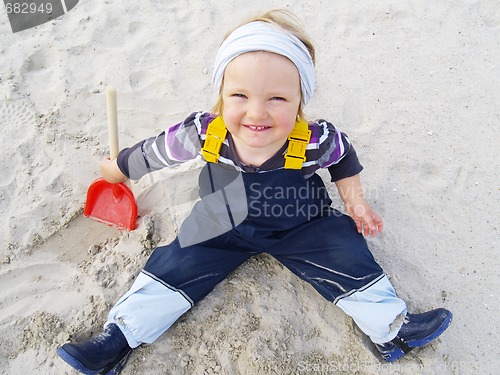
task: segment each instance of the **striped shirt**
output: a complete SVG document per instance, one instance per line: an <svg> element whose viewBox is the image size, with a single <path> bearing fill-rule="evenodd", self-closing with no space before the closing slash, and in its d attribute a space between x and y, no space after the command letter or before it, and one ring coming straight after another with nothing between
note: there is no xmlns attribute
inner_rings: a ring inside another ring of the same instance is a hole
<svg viewBox="0 0 500 375"><path fill-rule="evenodd" d="M195 112L181 122L167 129L157 136L146 139L129 148L122 150L119 155L117 160L120 170L129 178L137 180L147 173L194 159L201 154L201 149L206 138L206 133L209 123L217 116L206 112ZM309 178L320 168L328 168L333 182L357 174L363 169L347 136L326 120L317 120L308 124L312 137L306 149L305 160L302 167L302 172L305 178ZM243 164L238 158L231 134L228 132L220 151L219 162L231 165L244 173L261 173L284 168L284 155L287 151L288 140L275 155L258 167Z"/></svg>

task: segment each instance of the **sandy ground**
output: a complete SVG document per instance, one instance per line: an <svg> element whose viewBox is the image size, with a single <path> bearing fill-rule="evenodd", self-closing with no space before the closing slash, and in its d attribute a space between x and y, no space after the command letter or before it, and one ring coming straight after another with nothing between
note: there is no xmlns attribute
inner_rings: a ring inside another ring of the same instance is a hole
<svg viewBox="0 0 500 375"><path fill-rule="evenodd" d="M0 373L5 374L73 374L73 370L57 357L54 350L68 339L83 339L99 331L110 306L126 291L156 245L170 241L189 206L199 161L146 177L132 186L141 210L138 230L126 234L81 216L87 188L98 175L98 161L108 153L104 91L107 84L117 87L121 146L126 147L185 118L192 110L210 110L215 98L210 81L213 57L224 34L250 15L281 6L299 15L318 47L317 90L307 112L310 117L326 117L350 135L365 169L362 175L368 198L385 219L386 231L369 245L412 311L419 312L444 305L455 313L452 326L437 342L390 366L379 361L366 337L355 328L350 319L269 256L258 256L242 266L152 345L135 350L123 374L376 374L498 374L499 345L498 265L500 204L500 128L500 4L497 0L431 1L233 1L81 1L72 11L54 21L13 34L5 12L0 11L0 238Z"/></svg>

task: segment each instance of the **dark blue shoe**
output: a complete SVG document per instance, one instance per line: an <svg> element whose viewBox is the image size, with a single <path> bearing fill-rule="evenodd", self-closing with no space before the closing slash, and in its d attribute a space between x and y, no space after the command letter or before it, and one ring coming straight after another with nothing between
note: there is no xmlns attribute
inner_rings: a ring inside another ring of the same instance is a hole
<svg viewBox="0 0 500 375"><path fill-rule="evenodd" d="M407 314L404 322L396 338L389 342L382 344L375 344L376 347L386 361L392 362L402 357L410 351L415 348L421 347L426 345L434 340L446 330L452 321L452 313L444 308L440 308L421 314Z"/></svg>
<svg viewBox="0 0 500 375"><path fill-rule="evenodd" d="M125 364L132 350L129 346L123 334L117 325L109 324L102 333L90 340L82 343L66 343L57 349L57 354L72 367L84 374L91 375L115 375L119 373Z"/></svg>

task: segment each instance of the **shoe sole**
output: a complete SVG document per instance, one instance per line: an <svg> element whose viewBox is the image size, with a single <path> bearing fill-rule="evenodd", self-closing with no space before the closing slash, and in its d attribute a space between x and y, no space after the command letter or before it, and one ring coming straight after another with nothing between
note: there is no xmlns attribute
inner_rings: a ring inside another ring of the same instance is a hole
<svg viewBox="0 0 500 375"><path fill-rule="evenodd" d="M78 371L86 375L118 375L122 369L125 365L131 352L130 351L122 358L115 363L113 363L107 367L96 370L91 370L87 368L67 352L60 346L57 350L58 356L65 361L65 362Z"/></svg>
<svg viewBox="0 0 500 375"><path fill-rule="evenodd" d="M448 328L451 323L453 318L453 313L449 312L439 328L435 332L428 336L422 339L409 341L405 341L406 345L412 349L422 347L430 343L436 339ZM403 352L400 348L396 348L390 355L391 356L383 358L388 362L394 362L402 357L408 353Z"/></svg>

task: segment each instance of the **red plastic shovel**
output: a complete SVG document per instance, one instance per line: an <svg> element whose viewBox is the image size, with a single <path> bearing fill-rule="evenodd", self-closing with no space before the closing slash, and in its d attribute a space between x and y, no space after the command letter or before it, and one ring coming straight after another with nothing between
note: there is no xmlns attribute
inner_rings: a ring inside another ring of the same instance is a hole
<svg viewBox="0 0 500 375"><path fill-rule="evenodd" d="M120 229L133 230L136 228L137 213L137 205L132 192L124 183L111 184L102 178L98 178L88 187L86 203L84 210L84 216ZM110 147L110 160L116 159L119 152L118 137L116 92L114 88L108 87L106 91L108 122L108 128Z"/></svg>

